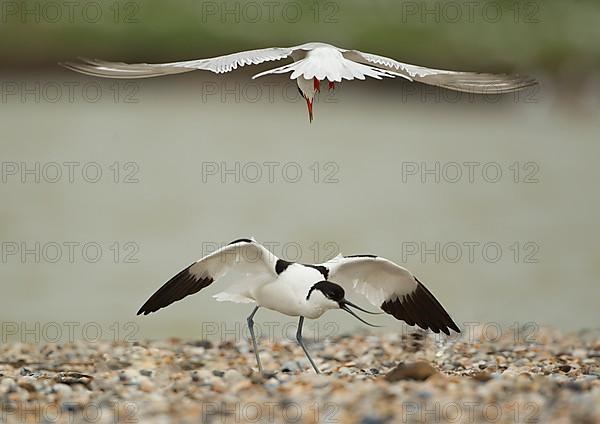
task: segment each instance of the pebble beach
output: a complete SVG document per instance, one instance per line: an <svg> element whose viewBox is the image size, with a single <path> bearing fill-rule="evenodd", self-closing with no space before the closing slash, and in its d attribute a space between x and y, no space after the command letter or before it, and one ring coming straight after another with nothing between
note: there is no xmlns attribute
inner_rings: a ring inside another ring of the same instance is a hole
<svg viewBox="0 0 600 424"><path fill-rule="evenodd" d="M310 368L299 346L291 340L260 340L260 351L265 373L258 373L250 341L223 341L166 339L157 341L41 344L11 342L0 345L0 423L64 423L83 422L106 423L247 423L360 423L365 424L438 422L463 423L600 423L600 331L566 332L541 328L532 338L519 339L507 334L498 339L444 338L422 332L376 335L364 334L344 335L323 341L312 341L308 346L323 374L318 375Z"/></svg>

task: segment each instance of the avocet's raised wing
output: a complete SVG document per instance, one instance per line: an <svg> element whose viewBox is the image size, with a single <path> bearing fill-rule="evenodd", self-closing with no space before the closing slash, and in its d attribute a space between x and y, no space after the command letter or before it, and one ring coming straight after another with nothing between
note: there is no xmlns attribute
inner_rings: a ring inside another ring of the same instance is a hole
<svg viewBox="0 0 600 424"><path fill-rule="evenodd" d="M443 332L450 335L450 329L460 333L460 330L443 307L426 287L406 269L386 259L372 255L356 255L354 256L338 256L323 264L329 271L328 280L340 285L349 293L358 293L363 295L374 305L381 308L385 312L410 325L417 325L424 329L430 329L436 333Z"/></svg>
<svg viewBox="0 0 600 424"><path fill-rule="evenodd" d="M264 284L276 278L275 266L278 258L253 239L239 239L191 264L169 280L150 297L140 309L137 314L147 315L199 291L228 274L231 271L244 275L247 279L247 285Z"/></svg>

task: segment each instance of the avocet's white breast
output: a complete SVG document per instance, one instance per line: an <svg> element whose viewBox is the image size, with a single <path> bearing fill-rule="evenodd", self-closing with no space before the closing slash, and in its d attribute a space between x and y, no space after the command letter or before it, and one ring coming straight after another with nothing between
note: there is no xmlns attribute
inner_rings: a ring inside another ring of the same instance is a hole
<svg viewBox="0 0 600 424"><path fill-rule="evenodd" d="M318 318L325 310L319 311L306 301L306 297L311 287L316 283L325 279L323 275L317 269L300 264L295 263L288 266L284 271L280 273L277 279L270 283L260 286L253 290L252 295L258 304L264 307L275 310L290 316L304 316L308 318Z"/></svg>

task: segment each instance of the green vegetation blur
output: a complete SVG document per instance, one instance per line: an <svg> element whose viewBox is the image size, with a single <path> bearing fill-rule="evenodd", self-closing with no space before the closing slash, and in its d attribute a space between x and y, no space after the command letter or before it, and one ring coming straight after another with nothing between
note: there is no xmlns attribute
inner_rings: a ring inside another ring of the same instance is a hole
<svg viewBox="0 0 600 424"><path fill-rule="evenodd" d="M403 61L432 66L493 71L541 71L554 76L570 78L592 74L600 68L600 2L593 0L516 1L512 0L439 0L415 1L375 0L320 1L308 0L285 1L123 0L90 1L66 0L44 1L8 1L0 3L0 60L3 68L53 66L56 62L81 56L126 61L169 61L213 56L241 50L273 46L288 46L310 41L325 41L336 45L387 55Z"/></svg>

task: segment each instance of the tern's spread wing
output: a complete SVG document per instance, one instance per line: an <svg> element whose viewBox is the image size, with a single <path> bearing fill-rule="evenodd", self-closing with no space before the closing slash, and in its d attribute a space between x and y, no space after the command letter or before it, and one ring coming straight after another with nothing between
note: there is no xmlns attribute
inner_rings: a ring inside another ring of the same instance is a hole
<svg viewBox="0 0 600 424"><path fill-rule="evenodd" d="M354 50L343 53L347 59L361 63L373 65L385 70L401 74L412 80L431 85L438 86L452 90L480 94L496 94L512 92L537 84L535 80L526 76L455 71L436 69L402 63L386 57Z"/></svg>
<svg viewBox="0 0 600 424"><path fill-rule="evenodd" d="M450 329L461 332L449 315L429 290L406 269L386 259L371 255L358 255L354 256L339 256L323 264L329 271L328 280L340 285L349 293L355 292L363 295L374 305L379 307L385 312L410 325L417 325L424 329L430 329L436 333L443 332L448 335Z"/></svg>
<svg viewBox="0 0 600 424"><path fill-rule="evenodd" d="M130 64L119 62L111 62L98 60L82 59L82 63L67 62L63 64L66 68L89 75L101 77L126 79L133 78L146 78L187 72L195 70L206 70L216 73L225 73L247 65L254 65L269 61L275 61L290 57L295 50L305 49L304 45L295 47L283 48L276 47L246 51L212 58L167 63L151 64L144 63Z"/></svg>
<svg viewBox="0 0 600 424"><path fill-rule="evenodd" d="M140 309L137 314L147 315L199 291L224 276L230 271L242 274L251 281L264 283L276 278L275 266L278 258L257 242L249 239L239 239L195 262L174 276L152 295Z"/></svg>

